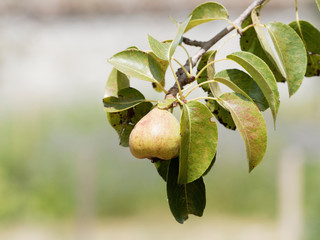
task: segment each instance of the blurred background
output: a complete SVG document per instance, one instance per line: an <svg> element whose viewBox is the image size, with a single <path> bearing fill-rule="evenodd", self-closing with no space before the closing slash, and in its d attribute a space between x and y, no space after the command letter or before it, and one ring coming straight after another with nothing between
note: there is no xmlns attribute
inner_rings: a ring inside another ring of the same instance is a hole
<svg viewBox="0 0 320 240"><path fill-rule="evenodd" d="M219 240L264 239L317 240L320 233L320 149L320 116L319 77L305 79L301 89L289 100L286 84L280 84L281 102L276 129L274 131L270 110L263 113L267 122L269 139L267 153L262 163L252 173L248 174L244 145L239 134L219 126L218 156L215 166L205 179L207 192L207 204L203 218L193 216L183 225L176 223L167 205L165 184L149 161L133 159L128 149L118 146L118 136L108 123L102 104L105 83L112 68L106 60L117 52L134 45L142 49L148 49L147 33L160 40L174 38L176 30L169 16L182 22L194 7L206 1L194 0L159 1L137 0L1 0L0 5L0 154L0 239L21 240L78 239L83 240L110 239L115 240L142 239L210 239ZM294 0L272 0L262 11L262 22L279 21L289 23L295 19ZM207 40L224 27L227 23L220 21L205 24L187 33L190 39ZM313 0L298 1L300 18L310 21L320 29L320 15ZM220 0L228 9L231 21L235 19L252 1ZM132 80L132 86L139 88L148 99L162 100L163 95L153 93L150 84L139 80ZM238 39L234 38L225 45L219 57L239 49ZM183 63L186 59L184 53L178 51L177 56ZM168 75L166 89L173 84L172 76ZM217 66L217 70L227 67L224 63ZM191 54L196 52L196 48L188 48Z"/></svg>

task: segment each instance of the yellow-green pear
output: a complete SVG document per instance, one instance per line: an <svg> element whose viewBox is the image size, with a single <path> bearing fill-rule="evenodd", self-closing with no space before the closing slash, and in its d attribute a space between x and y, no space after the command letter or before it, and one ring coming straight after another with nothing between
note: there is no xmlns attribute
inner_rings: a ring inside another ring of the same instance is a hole
<svg viewBox="0 0 320 240"><path fill-rule="evenodd" d="M132 131L130 135L129 142L130 150L133 156L140 159L145 158L154 159L156 158L164 160L170 160L179 155L180 143L181 138L180 135L180 125L176 118L172 114L166 110L162 110L158 108L154 108L137 123Z"/></svg>

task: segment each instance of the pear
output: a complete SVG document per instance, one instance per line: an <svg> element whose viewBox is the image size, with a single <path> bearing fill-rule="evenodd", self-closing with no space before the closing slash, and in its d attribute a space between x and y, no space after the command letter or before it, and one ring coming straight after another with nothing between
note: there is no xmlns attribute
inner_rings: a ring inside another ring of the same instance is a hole
<svg viewBox="0 0 320 240"><path fill-rule="evenodd" d="M129 144L130 150L133 156L140 159L144 158L148 158L152 160L156 159L167 160L173 159L179 155L180 143L181 138L180 133L180 125L176 118L172 114L166 110L162 110L158 108L154 108L137 123L133 129L130 135L129 140Z"/></svg>

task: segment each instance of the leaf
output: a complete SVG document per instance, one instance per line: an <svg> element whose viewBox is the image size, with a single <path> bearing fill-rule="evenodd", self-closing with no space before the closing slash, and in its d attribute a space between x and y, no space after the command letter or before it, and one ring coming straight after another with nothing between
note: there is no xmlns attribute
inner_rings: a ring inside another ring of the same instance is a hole
<svg viewBox="0 0 320 240"><path fill-rule="evenodd" d="M231 130L235 130L236 128L236 126L233 120L230 112L220 105L217 101L213 100L209 100L205 103L208 108L213 114L218 121L225 127Z"/></svg>
<svg viewBox="0 0 320 240"><path fill-rule="evenodd" d="M128 124L123 124L126 120L127 115L126 111L121 111L123 112L113 113L107 112L107 117L110 124L117 132L120 138L120 145L124 146L128 146L128 142L129 136L130 133L133 128L133 126ZM118 97L118 91L119 91L130 86L128 77L124 74L114 68L113 69L109 77L105 87L105 91L104 98L114 96L114 97Z"/></svg>
<svg viewBox="0 0 320 240"><path fill-rule="evenodd" d="M186 32L195 27L203 23L209 22L215 20L219 20L228 19L228 13L224 6L221 5L215 2L208 2L202 4L198 6L191 12L189 16L193 16L192 17L185 31Z"/></svg>
<svg viewBox="0 0 320 240"><path fill-rule="evenodd" d="M145 99L142 93L141 93L137 90L133 88L124 88L126 89L121 89L118 93L118 97L112 97L114 96L108 97L103 99L104 106L106 112L117 112L125 110L133 107L144 101L145 101Z"/></svg>
<svg viewBox="0 0 320 240"><path fill-rule="evenodd" d="M263 93L267 101L272 113L275 124L280 102L278 89L277 87L277 83L275 79L273 74L267 64L262 60L253 54L248 52L236 52L227 56L227 58L232 60L236 62L240 65L251 75L254 80L258 85Z"/></svg>
<svg viewBox="0 0 320 240"><path fill-rule="evenodd" d="M289 24L289 26L295 30L298 35L302 38L305 43L306 48L308 52L320 54L320 46L319 42L320 36L320 31L316 28L309 22L301 20L299 22L301 29L301 33L297 22L298 21L294 21Z"/></svg>
<svg viewBox="0 0 320 240"><path fill-rule="evenodd" d="M319 12L320 10L320 0L315 0L318 7Z"/></svg>
<svg viewBox="0 0 320 240"><path fill-rule="evenodd" d="M207 74L208 80L212 80L214 79L215 71L215 67L213 62L215 61L215 57L217 52L216 50L212 51L211 52L211 53L208 58L208 63L206 63L211 65L208 65L207 70Z"/></svg>
<svg viewBox="0 0 320 240"><path fill-rule="evenodd" d="M272 50L271 50L267 40L262 30L261 27L257 26L254 28L252 27L242 33L240 40L241 51L245 51L250 52L262 59L269 67L270 69L273 73L275 77L277 82L285 82L286 80L284 76L284 74L281 68L281 67L276 60ZM247 26L252 24L252 20L250 15L244 22L241 27L244 28ZM259 32L259 39L255 29L261 29L261 31L257 31ZM264 44L263 47L260 42L261 40ZM255 14L254 13L253 11L251 15ZM257 21L257 18L254 19ZM269 50L264 50L267 49Z"/></svg>
<svg viewBox="0 0 320 240"><path fill-rule="evenodd" d="M118 112L107 113L108 120L111 126L115 129L119 136L121 146L128 147L129 145L129 137L132 130L136 123L144 116L150 111L153 105L149 102L143 102L138 105L130 109Z"/></svg>
<svg viewBox="0 0 320 240"><path fill-rule="evenodd" d="M221 77L216 77L214 80L218 82L223 84L228 87L232 90L236 92L241 94L251 101L253 102L253 101L250 96L247 95L244 91L231 81L225 78Z"/></svg>
<svg viewBox="0 0 320 240"><path fill-rule="evenodd" d="M163 72L163 74L165 77L165 74L169 65L169 62L165 60L163 60L159 58L151 51L149 52L147 51L148 55L149 54L157 60L160 65L161 68ZM163 88L161 88L158 83L157 85L154 81L152 84L152 87L158 92L162 92L163 90L164 85L165 87L165 78L164 76L163 79L159 82L162 87Z"/></svg>
<svg viewBox="0 0 320 240"><path fill-rule="evenodd" d="M105 89L104 98L112 96L118 97L118 91L124 88L128 88L130 86L128 77L124 74L117 70L118 69L113 68L111 73L110 74L106 84Z"/></svg>
<svg viewBox="0 0 320 240"><path fill-rule="evenodd" d="M299 88L304 78L305 72L306 74L307 60L306 51L303 42L294 30L286 24L278 22L274 22L266 25L279 57L286 74L286 78L288 83L289 96L292 96Z"/></svg>
<svg viewBox="0 0 320 240"><path fill-rule="evenodd" d="M135 49L128 49L130 50L125 50L116 54L109 59L109 63L113 65L117 69L127 75L131 77L136 78L143 80L152 82L158 84L164 79L164 74L163 69L161 65L152 55L142 51Z"/></svg>
<svg viewBox="0 0 320 240"><path fill-rule="evenodd" d="M163 109L169 109L176 100L177 102L177 99L173 97L171 98L166 98L165 100L161 101L158 102L158 108Z"/></svg>
<svg viewBox="0 0 320 240"><path fill-rule="evenodd" d="M191 214L201 217L203 213L206 203L206 194L204 182L202 177L190 183L186 184L177 184L177 180L179 169L179 162L177 158L171 160L168 174L167 185L167 194L169 206L172 213L177 222L182 223L188 219L188 215Z"/></svg>
<svg viewBox="0 0 320 240"><path fill-rule="evenodd" d="M176 25L177 28L179 24L178 21L173 18L174 17L169 16L170 20Z"/></svg>
<svg viewBox="0 0 320 240"><path fill-rule="evenodd" d="M249 172L251 172L262 160L266 151L267 143L267 134L266 125L262 115L257 107L257 106L240 94L236 93L227 93L223 95L222 94L221 99L225 104L228 108L239 131L244 141L246 149L249 166Z"/></svg>
<svg viewBox="0 0 320 240"><path fill-rule="evenodd" d="M214 80L215 72L215 68L214 64L211 64L214 62L217 51L215 51L211 53L208 59L208 64L210 64L207 69L208 80ZM219 97L222 93L222 92L218 83L218 80L217 82L213 82L209 83L209 87L211 92L214 98L215 97Z"/></svg>
<svg viewBox="0 0 320 240"><path fill-rule="evenodd" d="M169 48L169 58L167 59L171 59L178 45L181 43L182 37L189 22L191 18L191 16L189 16L184 22L180 23L178 23L178 31Z"/></svg>
<svg viewBox="0 0 320 240"><path fill-rule="evenodd" d="M148 39L151 49L156 56L161 59L164 60L168 61L169 59L169 54L170 42L160 42L152 37L153 36L148 35Z"/></svg>
<svg viewBox="0 0 320 240"><path fill-rule="evenodd" d="M160 160L155 162L154 161L155 168L156 166L157 171L164 181L167 181L167 178L169 169L170 161L172 160Z"/></svg>
<svg viewBox="0 0 320 240"><path fill-rule="evenodd" d="M319 45L320 34L319 30L316 28L310 23L306 21L299 21L299 26L296 21L289 23L289 26L293 28L303 41L307 52L307 57L308 61L307 66L307 70L305 75L306 77L319 76L320 74L320 43Z"/></svg>
<svg viewBox="0 0 320 240"><path fill-rule="evenodd" d="M131 109L127 110L125 110L120 112L108 113L107 114L108 120L111 126L115 129L119 136L120 144L120 145L124 147L128 147L129 145L129 137L132 130L134 126L128 121L127 120L127 116Z"/></svg>
<svg viewBox="0 0 320 240"><path fill-rule="evenodd" d="M220 72L215 75L216 78L224 78L224 79L232 82L245 92L257 105L260 111L265 111L269 106L267 101L263 94L263 93L255 81L246 73L238 69L227 69ZM237 92L240 93L241 95L241 92Z"/></svg>
<svg viewBox="0 0 320 240"><path fill-rule="evenodd" d="M217 145L218 133L216 123L211 121L213 115L206 106L199 102L195 101L189 101L188 103L183 105L180 127L181 138L180 155L180 162L178 182L180 184L185 184L195 180L202 176L209 166L215 154Z"/></svg>
<svg viewBox="0 0 320 240"><path fill-rule="evenodd" d="M277 59L272 49L266 36L265 35L263 29L265 29L261 27L260 18L260 13L261 7L257 7L259 8L255 8L251 13L252 23L253 21L255 31L257 35L259 41L267 56L271 62L271 67L272 65L275 69L277 73L281 74L282 77L284 77L284 72L283 72L281 67L277 60Z"/></svg>
<svg viewBox="0 0 320 240"><path fill-rule="evenodd" d="M210 172L214 165L216 160L217 153L216 153L210 164L208 168L203 175L204 176L205 176Z"/></svg>
<svg viewBox="0 0 320 240"><path fill-rule="evenodd" d="M205 53L200 60L198 65L197 68L197 74L208 64L208 60L212 53L213 55L214 51L209 51ZM207 67L200 75L197 80L197 83L200 84L208 80L207 69ZM210 89L208 84L205 84L200 87L206 92L210 92Z"/></svg>
<svg viewBox="0 0 320 240"><path fill-rule="evenodd" d="M320 76L320 55L317 54L311 55L308 54L308 65L307 70L305 76L308 77L316 76Z"/></svg>

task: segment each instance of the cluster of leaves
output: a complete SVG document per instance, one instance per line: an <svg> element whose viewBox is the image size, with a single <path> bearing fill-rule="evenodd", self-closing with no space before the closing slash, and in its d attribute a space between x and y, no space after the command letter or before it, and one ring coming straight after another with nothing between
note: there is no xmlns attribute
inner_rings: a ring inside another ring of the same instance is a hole
<svg viewBox="0 0 320 240"><path fill-rule="evenodd" d="M129 78L135 78L151 82L154 89L169 94L165 89L165 73L170 66L178 86L178 81L171 64L172 60L178 62L187 76L197 81L198 85L186 92L190 87L185 89L179 88L179 92L175 98L169 98L164 101L159 101L156 107L165 108L172 108L175 101L181 108L180 130L181 136L180 154L178 158L167 161L160 161L155 163L156 168L162 177L167 183L167 193L170 209L176 220L182 224L190 214L201 216L206 205L205 190L203 176L209 172L215 161L218 138L217 123L211 119L214 117L227 128L233 130L237 129L244 140L250 172L263 160L267 145L267 134L266 125L261 112L270 108L275 124L280 103L280 99L277 82L287 82L289 95L296 93L305 77L320 76L320 32L310 23L306 21L294 21L288 25L280 22L275 22L264 24L260 22L260 6L252 10L250 16L244 21L238 32L241 32L240 43L241 51L231 53L224 59L215 59L217 50L208 51L199 61L196 75L192 76L192 65L189 71L173 57L176 50L179 46L186 50L182 45L182 40L184 33L201 24L215 20L226 20L230 22L227 10L220 4L213 2L207 2L196 7L182 24L175 21L177 28L177 34L172 40L161 42L148 35L148 39L151 50L145 51L132 47L118 53L109 59L109 63L114 66L106 85L105 95L103 101L109 122L119 135L121 145L127 147L130 133L136 123L154 107L137 89L131 88ZM216 61L232 60L245 70L233 69L226 69L216 73L214 66ZM188 95L199 86L204 90L204 97L193 99L187 99ZM232 91L223 93L218 84L226 85ZM268 42L268 34L273 42ZM205 99L205 105L199 99Z"/></svg>

